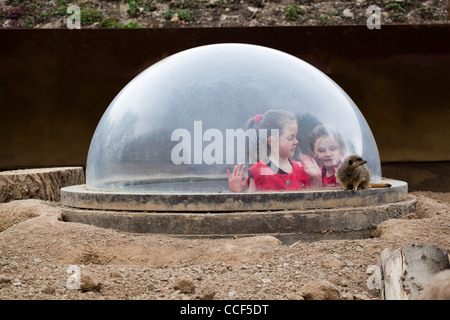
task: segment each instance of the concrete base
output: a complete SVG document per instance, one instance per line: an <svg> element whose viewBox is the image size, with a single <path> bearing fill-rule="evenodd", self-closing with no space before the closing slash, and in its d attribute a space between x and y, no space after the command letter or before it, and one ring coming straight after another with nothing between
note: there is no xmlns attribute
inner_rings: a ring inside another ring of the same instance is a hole
<svg viewBox="0 0 450 320"><path fill-rule="evenodd" d="M212 238L237 237L259 235L271 235L277 237L285 243L292 243L300 240L305 241L313 241L331 239L354 239L370 237L377 224L389 219L398 218L415 211L416 202L415 197L409 196L406 200L394 203L375 206L332 209L306 210L290 210L270 212L263 212L203 213L181 213L105 211L76 209L63 206L64 214L64 221L82 223L134 233L153 233L166 234L185 237L203 237Z"/></svg>
<svg viewBox="0 0 450 320"><path fill-rule="evenodd" d="M241 193L219 192L165 192L147 191L139 192L128 190L107 191L91 189L84 185L61 188L61 203L69 207L102 210L148 211L165 212L221 212L254 211L297 210L338 208L378 205L401 201L405 199L408 191L408 186L406 182L388 179L382 181L392 185L386 188L374 188L356 191L336 189L329 190L325 189L295 191Z"/></svg>
<svg viewBox="0 0 450 320"><path fill-rule="evenodd" d="M285 192L238 194L227 193L211 194L126 194L89 191L85 186L68 187L61 189L61 201L65 221L82 223L134 233L155 233L186 237L205 237L212 238L260 235L272 235L287 243L299 241L313 241L331 239L353 239L369 237L377 224L389 219L398 218L415 211L416 199L407 193L407 183L390 179L391 188L368 189L355 191L331 190L313 190L297 192Z"/></svg>

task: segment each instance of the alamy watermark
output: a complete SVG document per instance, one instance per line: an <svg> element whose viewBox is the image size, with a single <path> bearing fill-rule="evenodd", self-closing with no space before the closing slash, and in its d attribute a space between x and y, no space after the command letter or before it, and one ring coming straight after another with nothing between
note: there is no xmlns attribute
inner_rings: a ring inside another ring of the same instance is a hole
<svg viewBox="0 0 450 320"><path fill-rule="evenodd" d="M382 279L381 270L379 266L373 265L369 265L366 271L367 274L371 274L371 276L367 279L366 284L369 290L376 289L381 290L382 288Z"/></svg>
<svg viewBox="0 0 450 320"><path fill-rule="evenodd" d="M244 131L243 129L226 129L224 134L220 129L210 128L204 131L202 121L194 121L193 136L188 129L180 128L174 130L171 135L171 141L179 141L171 150L171 160L175 165L186 164L229 164L244 163L255 164L260 159L264 159L268 157L267 141L269 137L269 133L267 129L248 129ZM274 129L269 131L271 139L277 139L279 136L279 129ZM278 153L278 144L272 144L270 152L274 152Z"/></svg>
<svg viewBox="0 0 450 320"><path fill-rule="evenodd" d="M81 29L81 11L79 6L74 5L70 5L67 9L66 13L71 15L67 18L66 24L68 29Z"/></svg>
<svg viewBox="0 0 450 320"><path fill-rule="evenodd" d="M374 29L381 29L381 10L379 6L375 5L372 5L367 8L366 12L369 16L366 22L367 28L371 30Z"/></svg>
<svg viewBox="0 0 450 320"><path fill-rule="evenodd" d="M69 276L66 281L66 288L69 289L76 290L80 289L81 285L81 269L79 266L75 265L70 265L67 269L66 271Z"/></svg>
<svg viewBox="0 0 450 320"><path fill-rule="evenodd" d="M374 29L381 29L381 10L379 6L375 5L371 5L367 8L366 12L369 16L366 22L367 28L371 30ZM68 29L81 29L81 11L79 6L75 5L70 5L67 9L66 13L71 15L67 18L66 24Z"/></svg>

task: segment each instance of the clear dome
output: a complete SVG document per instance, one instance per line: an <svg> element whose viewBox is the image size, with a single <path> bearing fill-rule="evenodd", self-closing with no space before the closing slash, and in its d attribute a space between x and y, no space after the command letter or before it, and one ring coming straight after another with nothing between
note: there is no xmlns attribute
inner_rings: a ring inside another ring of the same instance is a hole
<svg viewBox="0 0 450 320"><path fill-rule="evenodd" d="M247 120L272 109L288 110L295 115L298 125L297 146L293 159L301 162L300 154L314 156L319 166L324 166L310 141L315 128L321 124L338 132L344 144L342 157L352 154L358 154L366 160L374 182L382 179L378 150L369 126L355 104L341 88L326 75L311 65L289 54L265 47L245 44L213 44L194 48L172 55L151 66L136 77L115 97L98 124L89 149L86 171L86 187L94 190L141 192L229 192L227 173L236 163L245 163L248 169L255 162L249 154L250 140L246 130Z"/></svg>

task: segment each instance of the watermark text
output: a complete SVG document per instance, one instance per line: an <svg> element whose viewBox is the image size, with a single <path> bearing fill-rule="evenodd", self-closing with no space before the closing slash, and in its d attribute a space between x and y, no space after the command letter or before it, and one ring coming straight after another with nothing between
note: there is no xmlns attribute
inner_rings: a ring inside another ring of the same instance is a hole
<svg viewBox="0 0 450 320"><path fill-rule="evenodd" d="M70 5L67 9L66 13L71 15L67 18L66 24L68 29L81 29L81 11L79 6L74 5Z"/></svg>
<svg viewBox="0 0 450 320"><path fill-rule="evenodd" d="M376 5L372 5L368 7L366 12L369 16L366 22L367 28L371 30L374 29L381 29L381 12L380 8Z"/></svg>

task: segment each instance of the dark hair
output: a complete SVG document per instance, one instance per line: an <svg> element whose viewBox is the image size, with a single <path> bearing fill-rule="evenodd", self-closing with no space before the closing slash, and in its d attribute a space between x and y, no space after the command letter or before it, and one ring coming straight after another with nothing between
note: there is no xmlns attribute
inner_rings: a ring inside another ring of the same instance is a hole
<svg viewBox="0 0 450 320"><path fill-rule="evenodd" d="M260 116L259 123L255 120L256 116L249 119L247 123L247 129L251 128L256 129L267 129L270 137L270 131L275 129L279 130L279 134L280 136L283 132L284 125L289 122L297 119L294 114L288 111L284 110L279 110L271 109L266 112Z"/></svg>
<svg viewBox="0 0 450 320"><path fill-rule="evenodd" d="M315 152L314 151L315 144L317 140L318 139L322 137L330 136L334 137L344 152L345 150L345 144L343 139L341 135L330 127L325 125L317 125L312 131L310 135L310 148L311 152Z"/></svg>
<svg viewBox="0 0 450 320"><path fill-rule="evenodd" d="M294 114L290 112L285 110L271 109L261 115L257 115L251 118L247 122L247 129L255 129L257 134L257 150L252 150L257 156L255 161L263 160L259 158L259 151L261 147L261 143L259 135L259 129L267 129L267 137L272 136L272 130L278 130L279 136L283 134L285 124L291 121L296 121L296 118ZM267 141L265 141L265 145L270 153L270 146L267 145ZM251 142L250 145L254 145Z"/></svg>

